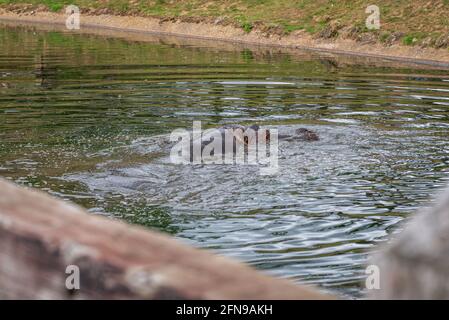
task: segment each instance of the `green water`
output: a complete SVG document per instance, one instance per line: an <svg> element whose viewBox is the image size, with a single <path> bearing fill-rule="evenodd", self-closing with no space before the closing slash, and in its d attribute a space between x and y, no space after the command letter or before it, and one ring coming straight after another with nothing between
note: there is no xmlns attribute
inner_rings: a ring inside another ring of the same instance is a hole
<svg viewBox="0 0 449 320"><path fill-rule="evenodd" d="M317 285L327 290L350 296L363 294L364 269L368 253L376 245L400 230L401 222L447 184L449 167L449 73L444 70L427 70L374 63L362 64L305 53L292 55L246 49L230 51L214 47L191 45L180 46L156 39L148 44L92 36L1 27L0 35L0 175L22 184L38 188L86 207L93 213L121 219L167 232L190 244L236 258L274 275ZM280 171L274 176L260 176L257 168L230 166L181 166L171 164L167 159L164 136L176 128L192 128L192 121L202 121L204 127L214 127L229 123L247 124L258 123L282 130L304 127L315 130L322 138L317 142L280 142Z"/></svg>

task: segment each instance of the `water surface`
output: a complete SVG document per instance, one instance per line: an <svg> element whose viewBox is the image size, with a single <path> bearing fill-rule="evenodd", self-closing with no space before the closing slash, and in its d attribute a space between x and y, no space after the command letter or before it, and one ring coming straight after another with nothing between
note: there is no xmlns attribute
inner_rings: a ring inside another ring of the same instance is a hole
<svg viewBox="0 0 449 320"><path fill-rule="evenodd" d="M178 45L157 39L143 43L93 36L2 27L0 34L0 175L22 184L38 188L86 207L93 213L121 219L167 232L188 243L239 259L275 275L318 285L327 290L349 296L361 296L363 289L364 270L368 252L376 245L400 230L402 221L428 201L433 194L447 183L449 167L449 76L446 70L429 70L379 62L355 63L310 53L284 54L269 50L226 50L206 45ZM322 137L319 142L281 141L279 173L273 176L261 176L256 166L183 166L171 164L167 157L167 135L176 128L191 128L194 120L209 128L229 123L248 124L256 123L283 131L303 127L315 130Z"/></svg>

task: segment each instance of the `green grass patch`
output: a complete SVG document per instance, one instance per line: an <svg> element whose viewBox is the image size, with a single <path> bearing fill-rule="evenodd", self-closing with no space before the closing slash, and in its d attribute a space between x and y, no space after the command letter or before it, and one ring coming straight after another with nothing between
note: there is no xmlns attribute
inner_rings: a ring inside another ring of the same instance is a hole
<svg viewBox="0 0 449 320"><path fill-rule="evenodd" d="M383 43L385 43L391 34L388 32L382 32L380 35L379 40Z"/></svg>
<svg viewBox="0 0 449 320"><path fill-rule="evenodd" d="M406 35L404 38L403 36L402 43L405 45L411 46L412 45L416 42L416 38L414 36L410 35Z"/></svg>
<svg viewBox="0 0 449 320"><path fill-rule="evenodd" d="M283 24L283 29L286 34L288 34L297 30L304 30L305 28L305 26L303 25L297 25L287 24Z"/></svg>
<svg viewBox="0 0 449 320"><path fill-rule="evenodd" d="M250 33L252 31L253 27L254 26L250 23L248 22L244 22L246 23L241 24L242 29L247 33Z"/></svg>
<svg viewBox="0 0 449 320"><path fill-rule="evenodd" d="M59 3L50 3L48 6L49 10L53 12L57 12L59 11L63 8L63 4Z"/></svg>
<svg viewBox="0 0 449 320"><path fill-rule="evenodd" d="M425 38L432 34L429 34L421 32L414 32L416 33L412 33L408 34L402 38L402 43L405 45L414 45L419 43Z"/></svg>

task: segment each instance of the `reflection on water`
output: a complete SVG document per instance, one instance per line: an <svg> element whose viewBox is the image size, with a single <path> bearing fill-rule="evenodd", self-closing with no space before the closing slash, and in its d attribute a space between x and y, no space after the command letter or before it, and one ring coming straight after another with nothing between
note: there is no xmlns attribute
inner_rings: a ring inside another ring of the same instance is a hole
<svg viewBox="0 0 449 320"><path fill-rule="evenodd" d="M446 71L364 64L347 64L307 53L291 55L262 51L227 51L199 46L176 46L156 42L138 43L53 32L43 33L28 29L2 28L0 36L0 174L17 182L39 188L89 208L92 213L115 217L171 233L186 242L246 261L273 274L319 285L330 290L353 296L361 295L367 252L398 229L398 223L428 200L430 196L447 183L449 142L448 135L449 76ZM207 128L230 123L249 124L256 123L286 131L302 126L315 130L322 137L318 142L284 141L280 143L279 173L274 176L260 176L258 167L217 165L199 166L172 165L168 160L168 134L175 128L191 128L194 120L202 121Z"/></svg>

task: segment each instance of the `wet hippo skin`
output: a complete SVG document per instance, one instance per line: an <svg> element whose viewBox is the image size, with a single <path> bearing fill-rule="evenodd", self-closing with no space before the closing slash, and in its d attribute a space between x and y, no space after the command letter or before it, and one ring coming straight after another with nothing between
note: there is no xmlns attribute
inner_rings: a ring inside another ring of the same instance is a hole
<svg viewBox="0 0 449 320"><path fill-rule="evenodd" d="M235 154L236 150L236 146L239 142L248 145L248 138L244 133L248 133L248 129L254 130L254 131L258 137L259 130L261 130L260 125L242 126L244 125L230 124L232 125L227 125L217 128L221 135L223 143L222 150L223 154L225 152L225 148L224 143L227 130L234 130L234 132L238 132L243 138L236 138L234 144L232 149ZM304 141L311 142L320 140L318 134L311 130L304 128L300 128L295 130L294 134L278 134L278 139L288 141ZM208 145L213 142L213 138L208 139L203 137L200 142L201 144L201 152ZM261 129L266 130L265 138L266 142L270 142L270 133L269 129ZM191 146L191 150L193 150L193 144L197 143L199 142L192 141ZM190 160L192 161L192 155Z"/></svg>

